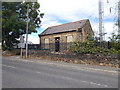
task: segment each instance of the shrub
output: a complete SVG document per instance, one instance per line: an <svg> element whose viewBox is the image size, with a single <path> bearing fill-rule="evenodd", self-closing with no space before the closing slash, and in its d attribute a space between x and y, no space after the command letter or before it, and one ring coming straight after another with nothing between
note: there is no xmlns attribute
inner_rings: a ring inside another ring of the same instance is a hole
<svg viewBox="0 0 120 90"><path fill-rule="evenodd" d="M117 50L114 48L109 49L107 48L96 45L96 43L97 42L93 41L86 40L86 41L82 43L79 42L75 42L70 45L69 50L75 53L80 53L85 54L89 53L90 54L101 54L99 53L104 54L109 54L107 53L114 54L118 54L119 53L118 50Z"/></svg>
<svg viewBox="0 0 120 90"><path fill-rule="evenodd" d="M118 52L115 48L111 48L110 50L109 48L109 53L114 54L118 54Z"/></svg>

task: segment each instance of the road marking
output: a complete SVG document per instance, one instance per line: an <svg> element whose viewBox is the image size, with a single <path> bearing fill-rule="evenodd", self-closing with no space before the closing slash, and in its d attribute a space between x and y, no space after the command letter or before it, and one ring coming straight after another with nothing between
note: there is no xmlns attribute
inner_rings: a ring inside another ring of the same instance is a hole
<svg viewBox="0 0 120 90"><path fill-rule="evenodd" d="M90 68L86 68L82 67L83 68L73 67L76 68L78 70L85 70L89 71L92 70L97 71L101 71L113 73L118 73L118 71L113 71L101 69Z"/></svg>
<svg viewBox="0 0 120 90"><path fill-rule="evenodd" d="M61 78L65 80L65 79L75 82L73 81L77 82L81 82L89 84L94 85L105 87L108 87L108 85L98 83L94 82L87 81L76 79L74 79L70 77L57 75L53 74L48 74L50 73L36 71L37 74L41 74L49 76L52 76L57 78ZM109 87L110 87L110 86L109 85Z"/></svg>
<svg viewBox="0 0 120 90"><path fill-rule="evenodd" d="M71 67L78 70L84 70L89 71L90 70L101 71L113 73L118 73L118 71L107 70L94 68L84 67L80 67L74 66L64 65L55 63L45 62L37 62L41 64L42 63L47 64L60 66L65 67Z"/></svg>
<svg viewBox="0 0 120 90"><path fill-rule="evenodd" d="M45 63L44 64L54 65L58 66L67 67L67 68L72 67L73 69L82 70L91 71L89 70L100 71L105 72L116 73L117 75L118 71L114 71L110 70L100 69L87 67L83 67L73 66L65 65L58 63L60 64L55 63L47 62L33 61L29 60L18 59L16 60L22 61L20 60L27 62L36 62L41 64Z"/></svg>
<svg viewBox="0 0 120 90"><path fill-rule="evenodd" d="M86 67L88 68L84 67L71 66L59 64L54 64L56 63L52 64L55 65L65 67L70 67L74 68L78 70L84 70L89 71L90 70L101 71L113 73L118 73L118 71L114 71L101 69L92 68ZM51 63L47 63L45 64L49 64Z"/></svg>
<svg viewBox="0 0 120 90"><path fill-rule="evenodd" d="M43 73L38 71L35 73L39 74Z"/></svg>
<svg viewBox="0 0 120 90"><path fill-rule="evenodd" d="M108 85L100 84L98 83L90 82L90 84L101 86L108 87Z"/></svg>
<svg viewBox="0 0 120 90"><path fill-rule="evenodd" d="M27 60L23 60L21 61L29 62L35 62L33 61ZM18 59L20 62L21 60L22 59Z"/></svg>
<svg viewBox="0 0 120 90"><path fill-rule="evenodd" d="M14 68L12 69L16 68L14 66L10 66L8 65L2 64L2 66L9 67L10 68Z"/></svg>
<svg viewBox="0 0 120 90"><path fill-rule="evenodd" d="M81 82L86 83L93 85L101 86L104 87L108 87L108 85L101 84L96 82L85 81L77 79L74 79L70 77L57 75L53 74L49 75L51 74L43 72L36 71L37 74L41 74L51 76L58 78L66 79L69 80L77 82ZM3 64L1 65L11 68L16 68L13 66L11 66ZM64 66L71 67L67 65L66 65L62 65ZM46 62L45 62L45 63L49 64ZM55 62L54 64L56 65ZM42 63L42 62L41 61L41 63ZM53 64L53 63L52 62L52 64ZM59 65L59 64L58 63L58 65ZM73 66L72 65L72 67L73 67ZM75 67L75 66L74 65L74 67ZM110 87L110 86L109 85L109 87Z"/></svg>

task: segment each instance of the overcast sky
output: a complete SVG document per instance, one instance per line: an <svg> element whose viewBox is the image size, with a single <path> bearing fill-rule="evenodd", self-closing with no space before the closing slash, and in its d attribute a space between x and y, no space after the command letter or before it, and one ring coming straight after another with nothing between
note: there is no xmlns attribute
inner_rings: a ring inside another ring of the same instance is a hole
<svg viewBox="0 0 120 90"><path fill-rule="evenodd" d="M38 44L39 43L39 39L38 34L39 34L48 27L51 26L57 25L70 22L77 21L84 19L89 19L91 23L93 31L95 32L95 35L98 35L99 31L98 26L99 23L98 18L98 0L38 0L38 1L40 4L40 11L44 13L45 13L44 18L40 20L42 20L42 24L41 28L37 29L38 31L38 33L33 34L29 35L29 39L28 40L33 42L34 43ZM116 6L118 0L108 0L110 2L108 3L107 4L107 0L101 0L104 2L104 32L106 32L105 39L108 40L107 38L111 35L112 32L116 32L116 28L114 24L117 18L117 10L115 10ZM112 7L111 12L110 14L110 7Z"/></svg>

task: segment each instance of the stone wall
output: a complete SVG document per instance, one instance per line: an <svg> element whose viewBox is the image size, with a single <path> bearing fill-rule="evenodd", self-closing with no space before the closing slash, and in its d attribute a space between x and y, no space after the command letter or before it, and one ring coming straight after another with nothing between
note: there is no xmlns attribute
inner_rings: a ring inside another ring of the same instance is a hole
<svg viewBox="0 0 120 90"><path fill-rule="evenodd" d="M93 32L89 21L87 21L85 25L83 26L85 27L80 28L76 27L77 30L73 32L68 32L64 33L54 34L42 36L40 36L40 39L41 49L46 49L46 47L48 47L51 51L55 51L55 38L58 37L60 38L60 51L65 52L63 51L67 50L67 43L69 43L67 39L68 36L72 36L73 37L73 41L71 42L78 42L76 41L83 42L87 39L87 36L94 36L94 33ZM49 41L48 45L46 46L45 39L48 39ZM78 30L81 29L80 31Z"/></svg>
<svg viewBox="0 0 120 90"><path fill-rule="evenodd" d="M109 55L104 55L100 54L98 55L94 54L96 55L90 54L82 54L70 53L54 52L46 51L42 50L44 51L39 50L39 51L30 50L29 53L29 57L34 58L42 59L43 60L45 59L50 60L61 61L73 63L84 64L96 65L105 66L115 67L119 67L120 61L118 59L118 55L111 55L113 54Z"/></svg>
<svg viewBox="0 0 120 90"><path fill-rule="evenodd" d="M43 36L40 38L41 46L42 49L46 48L45 47L45 39L49 39L50 43L49 41L50 50L53 51L55 51L55 39L56 37L60 37L60 51L68 50L67 49L67 36L72 36L73 38L73 42L77 40L76 36L77 38L77 32L68 32L66 33L56 34Z"/></svg>

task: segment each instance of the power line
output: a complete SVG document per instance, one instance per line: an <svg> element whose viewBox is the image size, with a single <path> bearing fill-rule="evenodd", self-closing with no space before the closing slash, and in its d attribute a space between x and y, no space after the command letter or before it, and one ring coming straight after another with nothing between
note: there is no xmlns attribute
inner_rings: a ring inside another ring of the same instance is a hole
<svg viewBox="0 0 120 90"><path fill-rule="evenodd" d="M117 23L118 29L118 35L120 35L120 0L118 0L116 4L115 2L115 7L110 7L110 13L112 13L112 9L114 9L114 14L115 16L114 21L118 22Z"/></svg>

